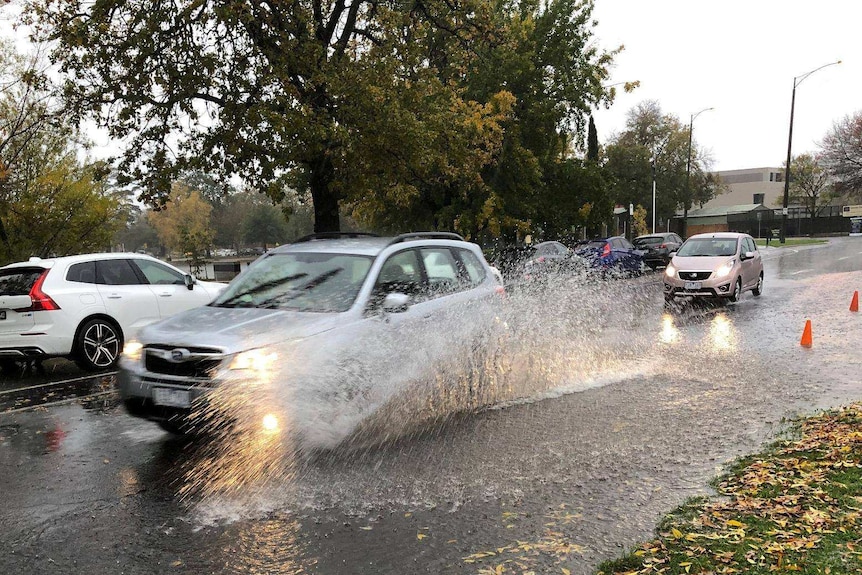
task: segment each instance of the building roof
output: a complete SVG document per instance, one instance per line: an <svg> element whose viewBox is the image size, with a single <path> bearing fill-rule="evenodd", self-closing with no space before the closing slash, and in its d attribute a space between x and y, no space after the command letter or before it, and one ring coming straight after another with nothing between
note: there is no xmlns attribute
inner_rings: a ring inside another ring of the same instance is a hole
<svg viewBox="0 0 862 575"><path fill-rule="evenodd" d="M712 217L719 216L726 216L730 214L743 213L747 213L752 211L773 210L761 204L739 204L741 205L708 207L696 210L692 210L688 212L688 218Z"/></svg>

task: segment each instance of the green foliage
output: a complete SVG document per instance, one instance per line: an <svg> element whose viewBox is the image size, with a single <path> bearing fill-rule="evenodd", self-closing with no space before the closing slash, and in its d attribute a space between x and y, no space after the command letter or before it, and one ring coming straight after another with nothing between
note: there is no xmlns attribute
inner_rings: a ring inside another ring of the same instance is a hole
<svg viewBox="0 0 862 575"><path fill-rule="evenodd" d="M20 261L32 256L64 255L106 249L125 216L123 193L116 191L108 181L106 168L102 163L83 164L78 160L76 132L53 108L52 99L44 77L38 73L38 59L27 61L15 54L9 46L0 43L0 170L0 262Z"/></svg>
<svg viewBox="0 0 862 575"><path fill-rule="evenodd" d="M690 178L686 177L689 155L689 127L682 124L675 116L663 114L658 103L654 101L644 101L629 112L625 130L610 142L605 149L605 165L612 182L612 193L617 202L624 205L631 203L652 206L652 164L655 163L656 197L657 219L666 219L673 216L679 208L690 209L694 203L703 204L725 189L720 182L708 172L710 161L706 153L693 140L691 146L691 163Z"/></svg>
<svg viewBox="0 0 862 575"><path fill-rule="evenodd" d="M811 218L815 218L835 199L839 196L833 185L831 176L816 158L810 154L802 154L793 158L791 164L791 175L788 198L790 204L804 206Z"/></svg>
<svg viewBox="0 0 862 575"><path fill-rule="evenodd" d="M375 0L264 4L247 0L217 4L188 0L154 4L142 0L86 4L48 0L30 0L28 14L38 37L54 41L53 59L65 72L69 116L96 119L114 135L132 139L123 158L120 171L140 183L141 199L158 206L167 199L172 182L182 173L203 170L223 182L235 174L279 203L288 189L312 195L316 231L339 229L341 210L378 229L453 228L472 236L494 236L528 228L547 168L569 152L572 141L581 145L587 115L594 106L611 102L613 93L601 87L614 54L599 51L592 36L592 1L431 0L420 3L386 3Z"/></svg>
<svg viewBox="0 0 862 575"><path fill-rule="evenodd" d="M207 250L211 247L214 234L210 223L211 205L204 200L199 192L177 182L173 188L169 200L163 209L149 212L148 218L150 223L156 230L160 239L169 249L177 251L190 259L193 272L202 267Z"/></svg>
<svg viewBox="0 0 862 575"><path fill-rule="evenodd" d="M266 247L280 244L285 242L287 235L287 230L283 212L273 205L255 205L247 215L243 223L243 230L244 238L247 243L256 244Z"/></svg>

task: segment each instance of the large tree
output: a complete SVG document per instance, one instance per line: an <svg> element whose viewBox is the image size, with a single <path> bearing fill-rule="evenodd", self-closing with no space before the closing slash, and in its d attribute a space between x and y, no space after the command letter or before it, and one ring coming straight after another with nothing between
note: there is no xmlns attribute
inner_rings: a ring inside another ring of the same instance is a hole
<svg viewBox="0 0 862 575"><path fill-rule="evenodd" d="M212 208L210 204L204 200L200 192L180 183L176 183L164 208L157 211L151 211L148 215L149 222L157 231L160 241L170 249L178 252L183 256L189 258L193 272L197 274L202 269L205 256L211 246L214 234L210 219Z"/></svg>
<svg viewBox="0 0 862 575"><path fill-rule="evenodd" d="M613 193L617 203L650 206L651 213L653 169L654 164L656 187L656 220L673 217L678 209L689 210L695 203L703 205L723 189L717 180L709 175L710 157L696 142L692 140L691 153L690 177L687 178L689 134L689 126L683 125L676 116L663 113L659 104L654 101L644 101L629 111L625 130L615 136L605 148L605 166L611 177Z"/></svg>
<svg viewBox="0 0 862 575"><path fill-rule="evenodd" d="M823 149L820 159L823 166L828 170L835 182L836 190L857 201L862 201L862 112L858 112L851 116L847 116L834 124L831 130L825 137L821 145Z"/></svg>
<svg viewBox="0 0 862 575"><path fill-rule="evenodd" d="M114 231L121 227L126 216L125 194L112 185L106 166L100 162L87 162L79 159L82 146L75 129L57 112L52 95L40 70L38 54L25 60L7 45L0 44L0 263L25 259L31 256L65 255L109 248Z"/></svg>
<svg viewBox="0 0 862 575"><path fill-rule="evenodd" d="M178 174L193 168L241 176L249 185L280 201L288 185L312 193L316 231L339 229L339 203L381 188L398 203L418 192L401 176L415 172L418 177L457 185L494 156L501 131L495 126L511 99L501 95L481 101L466 99L456 76L476 55L471 46L479 39L491 37L486 0L430 0L396 3L373 0L321 0L277 2L256 0L148 2L141 0L30 0L28 13L37 38L53 42L52 56L64 74L69 114L76 119L93 118L114 137L131 139L121 163L122 172L143 183L141 199L157 205L164 202Z"/></svg>
<svg viewBox="0 0 862 575"><path fill-rule="evenodd" d="M789 200L791 204L804 206L809 216L813 219L823 212L836 196L836 194L830 174L821 164L817 158L810 154L802 154L794 157L791 163L791 178L789 188Z"/></svg>

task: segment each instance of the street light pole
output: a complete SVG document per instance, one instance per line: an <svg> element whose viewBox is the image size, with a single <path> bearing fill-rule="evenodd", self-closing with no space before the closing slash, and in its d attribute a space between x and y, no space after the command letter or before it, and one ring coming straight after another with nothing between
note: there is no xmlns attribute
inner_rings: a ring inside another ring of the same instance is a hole
<svg viewBox="0 0 862 575"><path fill-rule="evenodd" d="M687 217L691 193L690 192L690 182L691 160L692 147L693 121L702 113L706 111L714 110L714 108L710 107L691 115L690 120L686 176L685 193L683 204L684 211L681 237L686 240L687 232Z"/></svg>
<svg viewBox="0 0 862 575"><path fill-rule="evenodd" d="M789 198L789 187L791 175L791 157L793 126L795 102L795 97L796 87L809 76L818 71L829 66L840 64L842 60L838 60L821 66L793 79L793 84L788 141L786 163L785 170L782 217L779 240L781 245L785 243L788 214Z"/></svg>
<svg viewBox="0 0 862 575"><path fill-rule="evenodd" d="M656 161L654 157L651 162L652 174L652 233L655 234L656 232Z"/></svg>

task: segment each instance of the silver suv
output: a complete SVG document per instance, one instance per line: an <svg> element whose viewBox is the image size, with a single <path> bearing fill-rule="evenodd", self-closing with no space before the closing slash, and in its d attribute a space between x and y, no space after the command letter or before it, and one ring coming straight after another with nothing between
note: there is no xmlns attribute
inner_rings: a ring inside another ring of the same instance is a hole
<svg viewBox="0 0 862 575"><path fill-rule="evenodd" d="M471 346L492 326L505 293L478 246L452 233L420 232L385 238L359 233L315 234L268 252L241 273L213 303L143 328L137 339L126 343L120 363L119 389L128 413L157 422L172 433L194 430L195 414L226 390L274 389L273 410L262 423L270 427L287 418L295 428L299 415L284 413L287 395L302 403L314 396L331 406L332 401L365 402L365 415L397 392L394 374L409 380L422 364L443 365L464 341ZM309 407L300 415L320 419L333 428L319 444L336 444L352 426L335 421L346 411L336 409L325 415Z"/></svg>

